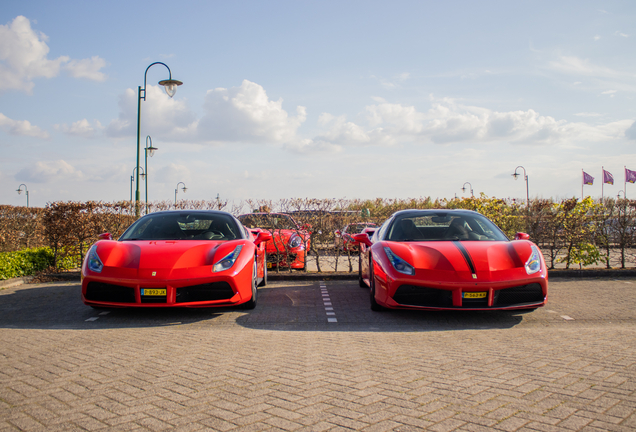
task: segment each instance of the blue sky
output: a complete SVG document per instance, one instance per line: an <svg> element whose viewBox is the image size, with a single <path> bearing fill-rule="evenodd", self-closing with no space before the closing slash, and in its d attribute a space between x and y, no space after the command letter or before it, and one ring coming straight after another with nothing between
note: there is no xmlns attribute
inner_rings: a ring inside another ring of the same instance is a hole
<svg viewBox="0 0 636 432"><path fill-rule="evenodd" d="M172 100L156 84L169 74L161 64L148 69L146 100L142 102L141 141L149 134L159 151L148 161L149 200L173 200L176 183L185 182L189 191L182 198L244 200L250 198L388 198L468 196L461 189L465 181L488 196L525 198L525 184L510 177L519 164L528 171L531 197L562 198L581 195L581 169L596 177L594 186L585 186L585 195L601 196L601 166L614 174L615 184L604 186L604 195L616 195L623 187L623 166L636 170L636 4L632 1L546 1L248 2L52 2L7 0L0 13L0 204L23 205L26 199L15 192L20 183L28 184L31 205L40 206L55 200L117 200L130 198L130 177L136 164L137 87L143 85L145 69L156 60L168 64L174 78L184 82ZM627 196L636 198L636 185L627 184Z"/></svg>

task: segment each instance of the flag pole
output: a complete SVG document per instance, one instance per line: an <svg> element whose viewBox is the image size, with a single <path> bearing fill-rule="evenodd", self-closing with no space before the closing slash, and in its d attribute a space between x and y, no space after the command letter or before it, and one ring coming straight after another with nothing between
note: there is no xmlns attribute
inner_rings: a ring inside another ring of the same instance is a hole
<svg viewBox="0 0 636 432"><path fill-rule="evenodd" d="M623 193L624 191L624 199L626 199L626 192L627 174L626 166L624 166L624 171L625 177Z"/></svg>
<svg viewBox="0 0 636 432"><path fill-rule="evenodd" d="M581 197L581 201L583 201L583 188L585 183L584 182L584 172L582 168L582 185L581 189L582 189Z"/></svg>
<svg viewBox="0 0 636 432"><path fill-rule="evenodd" d="M605 171L603 165L602 167L602 178L601 176L602 182L602 191L601 204L603 203L604 195L604 191L605 175Z"/></svg>

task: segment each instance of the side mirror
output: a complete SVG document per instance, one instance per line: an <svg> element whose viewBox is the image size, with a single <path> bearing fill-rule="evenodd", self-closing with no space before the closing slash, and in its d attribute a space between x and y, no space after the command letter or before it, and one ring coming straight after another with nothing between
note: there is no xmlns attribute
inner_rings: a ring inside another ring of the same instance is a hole
<svg viewBox="0 0 636 432"><path fill-rule="evenodd" d="M98 237L99 240L111 240L113 239L111 234L109 233L101 233L103 234L99 234Z"/></svg>
<svg viewBox="0 0 636 432"><path fill-rule="evenodd" d="M337 236L341 236L341 231L339 230L337 230L333 233Z"/></svg>
<svg viewBox="0 0 636 432"><path fill-rule="evenodd" d="M261 243L266 242L272 239L272 234L269 232L265 231L261 231L257 236L255 240L254 241L255 246L259 246Z"/></svg>
<svg viewBox="0 0 636 432"><path fill-rule="evenodd" d="M372 242L371 242L367 233L362 233L358 234L354 234L352 237L355 242L364 244L368 247L372 247Z"/></svg>
<svg viewBox="0 0 636 432"><path fill-rule="evenodd" d="M529 240L530 238L531 237L527 234L522 232L519 232L515 234L515 240Z"/></svg>

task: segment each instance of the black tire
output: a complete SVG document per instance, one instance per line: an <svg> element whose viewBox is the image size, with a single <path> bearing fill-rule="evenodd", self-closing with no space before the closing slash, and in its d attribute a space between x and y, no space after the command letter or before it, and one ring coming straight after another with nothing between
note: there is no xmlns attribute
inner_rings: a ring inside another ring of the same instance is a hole
<svg viewBox="0 0 636 432"><path fill-rule="evenodd" d="M374 277L373 268L372 258L370 258L369 270L370 284L370 307L372 311L379 312L383 311L384 308L376 302L375 295L375 281Z"/></svg>
<svg viewBox="0 0 636 432"><path fill-rule="evenodd" d="M361 253L359 253L358 279L359 287L364 288L369 288L369 287L364 281L362 277L361 263L362 257Z"/></svg>
<svg viewBox="0 0 636 432"><path fill-rule="evenodd" d="M251 285L252 289L252 295L251 299L247 302L243 304L243 309L253 309L256 307L258 295L257 286L257 269L256 258L254 258L253 271L252 281Z"/></svg>
<svg viewBox="0 0 636 432"><path fill-rule="evenodd" d="M263 278L260 283L259 286L264 287L262 286L267 286L268 280L267 258L267 254L265 251L264 253L263 259L264 263L264 274Z"/></svg>

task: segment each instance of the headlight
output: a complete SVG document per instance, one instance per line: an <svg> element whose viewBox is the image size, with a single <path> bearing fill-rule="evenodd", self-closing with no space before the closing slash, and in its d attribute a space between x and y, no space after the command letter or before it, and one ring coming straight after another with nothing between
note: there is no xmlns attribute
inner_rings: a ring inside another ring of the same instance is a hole
<svg viewBox="0 0 636 432"><path fill-rule="evenodd" d="M288 244L290 248L294 248L298 247L302 244L303 240L302 239L299 235L295 234L293 234L290 239Z"/></svg>
<svg viewBox="0 0 636 432"><path fill-rule="evenodd" d="M89 269L94 272L101 273L103 268L103 264L96 251L96 246L94 245L90 250L88 254L87 261L87 265Z"/></svg>
<svg viewBox="0 0 636 432"><path fill-rule="evenodd" d="M213 272L217 272L226 270L232 267L234 263L239 255L243 245L239 245L229 254L224 257L213 265Z"/></svg>
<svg viewBox="0 0 636 432"><path fill-rule="evenodd" d="M389 247L384 247L384 250L391 263L396 270L401 273L409 275L414 275L415 273L414 267L409 264L405 261L393 253Z"/></svg>
<svg viewBox="0 0 636 432"><path fill-rule="evenodd" d="M528 275L533 274L541 270L540 252L536 246L532 245L532 252L528 260L525 264L525 268Z"/></svg>

